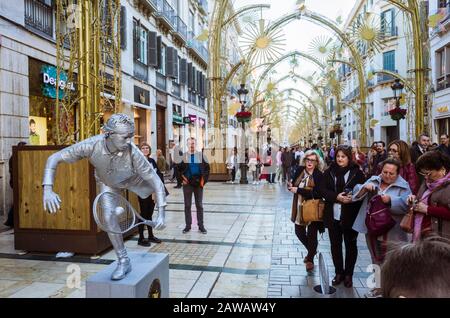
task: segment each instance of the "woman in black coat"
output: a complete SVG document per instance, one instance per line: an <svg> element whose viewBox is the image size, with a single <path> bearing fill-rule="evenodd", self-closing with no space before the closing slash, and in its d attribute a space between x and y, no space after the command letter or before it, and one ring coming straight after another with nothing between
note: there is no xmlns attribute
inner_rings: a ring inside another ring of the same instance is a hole
<svg viewBox="0 0 450 318"><path fill-rule="evenodd" d="M331 251L336 275L332 282L335 285L339 285L343 280L345 287L349 288L353 286L352 278L357 258L357 240L358 232L354 231L352 227L361 205L361 202L352 202L351 194L354 187L358 184L364 183L365 179L363 174L358 165L352 161L352 149L348 146L339 146L336 151L335 161L330 166L324 173L321 186L321 191L322 195L325 200L324 223L328 229L331 245ZM345 244L346 255L344 265L342 246L343 240Z"/></svg>
<svg viewBox="0 0 450 318"><path fill-rule="evenodd" d="M141 215L144 219L151 220L153 215L155 206L155 202L151 196L147 197L149 198L143 199L138 197L140 207ZM151 226L147 226L149 238L147 239L144 238L144 225L139 225L138 230L139 234L138 245L144 246L146 247L151 246L151 242L158 243L162 241L153 235L153 229ZM157 164L154 159L150 157L151 151L151 147L146 143L141 143L140 149L144 155L148 160L164 184L164 177L160 170L158 169ZM168 192L166 188L166 195L168 195Z"/></svg>
<svg viewBox="0 0 450 318"><path fill-rule="evenodd" d="M292 208L291 220L295 225L295 234L308 251L308 253L304 260L307 272L314 270L314 257L317 252L318 240L317 238L318 232L324 233L324 227L323 222L316 222L304 223L300 216L302 215L298 208L300 199L304 201L315 199L321 199L320 186L323 176L321 171L324 166L324 162L316 152L311 150L306 152L301 159L300 166L293 167L293 172L292 179L288 184L288 189L294 194Z"/></svg>

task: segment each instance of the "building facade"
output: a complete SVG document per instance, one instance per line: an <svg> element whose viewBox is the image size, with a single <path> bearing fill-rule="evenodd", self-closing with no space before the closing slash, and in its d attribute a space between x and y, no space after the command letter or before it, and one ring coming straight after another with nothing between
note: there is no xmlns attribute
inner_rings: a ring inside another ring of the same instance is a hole
<svg viewBox="0 0 450 318"><path fill-rule="evenodd" d="M450 24L450 5L447 1L431 0L429 3L429 12L430 16L441 14L440 20L434 28L430 29L431 63L432 72L431 73L432 83L434 90L432 108L432 136L433 141L438 141L441 134L450 134L450 34L449 30Z"/></svg>
<svg viewBox="0 0 450 318"><path fill-rule="evenodd" d="M359 146L369 146L372 142L381 140L387 143L398 138L397 133L397 123L389 117L389 110L395 107L394 95L391 86L395 80L392 76L376 72L385 70L398 74L405 78L409 77L405 27L403 16L399 9L385 1L369 0L358 0L345 24L344 30L361 20L368 14L372 14L379 25L382 37L383 49L374 54L368 55L367 46L363 43L359 43L357 47L363 59L368 93L366 103L366 113L367 123L366 127L367 145ZM341 115L342 119L341 124L343 131L341 142L351 144L358 144L360 127L358 113L360 105L359 99L359 83L356 71L346 64L340 64L337 70L338 76L344 88L341 98ZM400 139L409 141L411 135L406 120L400 120ZM333 119L337 116L335 110L337 101L332 97L333 101L328 100L328 106L334 110ZM352 61L351 56L347 55L345 59ZM408 108L407 103L401 108Z"/></svg>
<svg viewBox="0 0 450 318"><path fill-rule="evenodd" d="M188 136L196 137L200 148L206 146L207 101L207 70L209 57L206 42L197 41L197 36L207 29L208 3L204 0L132 0L121 0L121 39L122 99L119 111L126 113L134 118L136 127L135 144L146 142L152 146L153 154L159 149L166 153L170 140L183 145ZM52 92L56 86L56 9L54 0L0 1L0 214L7 212L12 202L12 192L9 186L8 161L12 153L12 146L23 140L32 145L48 145L57 144L53 135L55 103L56 98ZM77 122L76 118L67 118L68 122L76 128ZM102 92L103 98L109 98L107 92Z"/></svg>

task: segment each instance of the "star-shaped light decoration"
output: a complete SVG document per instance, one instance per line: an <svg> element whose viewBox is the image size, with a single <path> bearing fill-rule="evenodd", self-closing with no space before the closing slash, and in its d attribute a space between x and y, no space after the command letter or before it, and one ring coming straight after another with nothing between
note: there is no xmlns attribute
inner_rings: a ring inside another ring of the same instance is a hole
<svg viewBox="0 0 450 318"><path fill-rule="evenodd" d="M309 47L308 53L310 54L320 61L320 62L325 63L331 56L333 52L332 40L334 40L330 37L324 36L320 36L318 37L314 38Z"/></svg>
<svg viewBox="0 0 450 318"><path fill-rule="evenodd" d="M245 57L252 53L252 60L255 65L260 64L264 64L275 60L283 54L283 48L285 44L285 37L280 28L276 28L273 30L269 30L270 25L266 25L266 21L262 18L255 24L249 24L246 29L243 36L241 38L240 45Z"/></svg>
<svg viewBox="0 0 450 318"><path fill-rule="evenodd" d="M198 41L203 42L207 41L209 38L209 31L208 29L204 29L195 39Z"/></svg>
<svg viewBox="0 0 450 318"><path fill-rule="evenodd" d="M364 44L367 48L367 52L380 52L383 48L384 34L380 30L380 25L376 15L368 11L363 17L354 21L350 28L350 35L351 39L356 45L360 47Z"/></svg>

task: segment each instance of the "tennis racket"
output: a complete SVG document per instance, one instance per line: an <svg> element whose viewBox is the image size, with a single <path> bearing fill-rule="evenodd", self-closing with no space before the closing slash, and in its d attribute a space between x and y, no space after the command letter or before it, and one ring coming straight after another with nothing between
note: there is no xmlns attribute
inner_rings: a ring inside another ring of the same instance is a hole
<svg viewBox="0 0 450 318"><path fill-rule="evenodd" d="M140 215L124 197L117 193L105 191L99 194L95 199L93 205L93 212L94 218L99 228L106 232L116 234L123 234L140 225L156 226L156 222L144 219Z"/></svg>

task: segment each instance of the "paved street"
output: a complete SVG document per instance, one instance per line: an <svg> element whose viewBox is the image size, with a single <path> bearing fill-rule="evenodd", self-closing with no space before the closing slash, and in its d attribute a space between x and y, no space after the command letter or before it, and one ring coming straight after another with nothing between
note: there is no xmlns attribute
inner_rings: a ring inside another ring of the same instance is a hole
<svg viewBox="0 0 450 318"><path fill-rule="evenodd" d="M236 184L210 183L206 188L204 199L206 235L201 234L195 225L189 234L181 234L184 224L182 190L172 189L173 184L168 185L170 193L167 217L167 228L156 235L164 241L159 245L152 244L150 249L137 246L137 237L127 240L126 245L130 251L168 253L170 257L170 296L175 298L216 297L236 298L245 297L259 298L272 297L319 297L311 288L319 283L318 270L308 274L305 270L303 260L306 251L295 237L293 226L289 219L292 196L283 186L266 184L241 186ZM58 262L53 255L39 254L14 250L12 230L0 232L0 297L85 297L85 280L112 262L115 258L114 251L108 251L97 258L84 255L77 255L73 258ZM371 261L363 238L359 237L359 260L355 270L354 289L339 288L336 297L361 297L367 289L365 282L368 275L364 270ZM70 289L65 285L69 274L65 271L72 262L80 265L82 280L81 289ZM330 280L334 273L330 255L328 239L326 233L319 241L319 251L324 254L329 267Z"/></svg>

